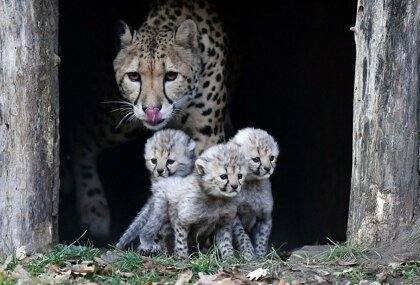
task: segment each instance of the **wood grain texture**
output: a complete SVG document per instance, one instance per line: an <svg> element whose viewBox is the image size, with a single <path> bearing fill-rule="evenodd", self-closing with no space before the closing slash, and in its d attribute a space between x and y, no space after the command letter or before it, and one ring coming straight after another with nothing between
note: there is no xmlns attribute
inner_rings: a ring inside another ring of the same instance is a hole
<svg viewBox="0 0 420 285"><path fill-rule="evenodd" d="M348 240L373 246L387 245L392 242L403 228L413 223L415 208L418 202L419 190L418 160L419 152L419 106L420 12L420 2L415 0L404 1L400 0L358 0L356 24L354 28L356 47L356 57L353 124L353 163L350 204L347 236Z"/></svg>
<svg viewBox="0 0 420 285"><path fill-rule="evenodd" d="M58 1L28 0L0 0L0 136L0 255L12 252L17 246L26 245L29 252L44 251L57 240L58 194L59 184L58 169L59 165L58 148L59 139L58 128L58 65L59 59L57 55L58 39Z"/></svg>

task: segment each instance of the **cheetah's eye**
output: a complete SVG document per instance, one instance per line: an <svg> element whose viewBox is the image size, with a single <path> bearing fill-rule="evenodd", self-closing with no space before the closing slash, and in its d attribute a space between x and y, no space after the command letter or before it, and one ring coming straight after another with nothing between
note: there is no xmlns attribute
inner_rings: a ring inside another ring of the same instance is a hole
<svg viewBox="0 0 420 285"><path fill-rule="evenodd" d="M167 162L168 165L170 165L174 163L175 161L171 159L168 159Z"/></svg>
<svg viewBox="0 0 420 285"><path fill-rule="evenodd" d="M238 179L242 179L243 177L243 175L242 174L238 174Z"/></svg>
<svg viewBox="0 0 420 285"><path fill-rule="evenodd" d="M167 81L173 81L177 78L178 74L177 72L170 71L166 73L164 77L164 80Z"/></svg>
<svg viewBox="0 0 420 285"><path fill-rule="evenodd" d="M252 161L256 163L259 163L260 162L260 158L258 157L254 157L256 158L252 158Z"/></svg>
<svg viewBox="0 0 420 285"><path fill-rule="evenodd" d="M157 163L157 159L156 158L152 158L151 161L154 165L155 164Z"/></svg>
<svg viewBox="0 0 420 285"><path fill-rule="evenodd" d="M270 161L274 161L275 157L273 156L271 156L269 157Z"/></svg>
<svg viewBox="0 0 420 285"><path fill-rule="evenodd" d="M227 178L229 177L225 174L221 175L220 174L220 178L223 180L229 179Z"/></svg>
<svg viewBox="0 0 420 285"><path fill-rule="evenodd" d="M127 73L127 74L130 80L136 82L140 80L140 76L139 73L135 72L131 72Z"/></svg>

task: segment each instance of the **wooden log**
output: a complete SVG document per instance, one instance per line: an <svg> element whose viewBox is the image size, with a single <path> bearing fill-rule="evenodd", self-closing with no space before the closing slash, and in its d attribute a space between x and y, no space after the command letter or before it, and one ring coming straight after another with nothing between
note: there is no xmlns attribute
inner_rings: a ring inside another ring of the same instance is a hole
<svg viewBox="0 0 420 285"><path fill-rule="evenodd" d="M354 28L356 47L356 57L353 124L353 164L347 238L351 241L372 246L383 246L391 244L401 231L415 222L415 208L418 207L419 185L418 160L419 156L419 97L420 21L420 1L410 0L358 0L356 24Z"/></svg>
<svg viewBox="0 0 420 285"><path fill-rule="evenodd" d="M25 246L29 252L44 251L57 240L58 197L59 183L59 152L58 113L59 109L58 86L58 1L0 0L0 170L0 256L13 252L17 246Z"/></svg>

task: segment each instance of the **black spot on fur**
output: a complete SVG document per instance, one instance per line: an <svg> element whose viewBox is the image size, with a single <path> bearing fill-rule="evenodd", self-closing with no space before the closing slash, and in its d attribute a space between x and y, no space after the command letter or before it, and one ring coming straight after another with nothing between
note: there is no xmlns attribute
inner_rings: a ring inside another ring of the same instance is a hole
<svg viewBox="0 0 420 285"><path fill-rule="evenodd" d="M211 136L212 132L212 128L210 126L206 126L204 127L200 129L199 128L199 132L203 134L203 135L210 136Z"/></svg>
<svg viewBox="0 0 420 285"><path fill-rule="evenodd" d="M207 88L209 86L210 82L208 81L206 81L205 83L204 81L203 88Z"/></svg>
<svg viewBox="0 0 420 285"><path fill-rule="evenodd" d="M198 103L194 105L198 108L203 108L205 106L204 103Z"/></svg>
<svg viewBox="0 0 420 285"><path fill-rule="evenodd" d="M212 110L212 108L209 108L205 110L202 112L203 117L204 116L206 116L211 114Z"/></svg>
<svg viewBox="0 0 420 285"><path fill-rule="evenodd" d="M208 102L211 98L213 94L213 93L210 92L207 96L207 100Z"/></svg>
<svg viewBox="0 0 420 285"><path fill-rule="evenodd" d="M183 124L185 124L189 116L189 114L186 114L182 117L181 122Z"/></svg>
<svg viewBox="0 0 420 285"><path fill-rule="evenodd" d="M218 75L217 73L216 80L218 82L220 82L222 77L220 73Z"/></svg>
<svg viewBox="0 0 420 285"><path fill-rule="evenodd" d="M214 48L210 49L208 49L208 56L212 57L212 55L213 57L216 53Z"/></svg>
<svg viewBox="0 0 420 285"><path fill-rule="evenodd" d="M208 32L209 31L205 28L202 28L201 31L202 34L207 34Z"/></svg>

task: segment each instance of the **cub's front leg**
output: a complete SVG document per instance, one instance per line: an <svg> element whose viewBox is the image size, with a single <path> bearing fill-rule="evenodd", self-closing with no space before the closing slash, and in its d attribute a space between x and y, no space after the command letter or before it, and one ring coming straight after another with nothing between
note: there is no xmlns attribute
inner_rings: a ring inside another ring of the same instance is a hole
<svg viewBox="0 0 420 285"><path fill-rule="evenodd" d="M178 221L174 221L175 242L174 253L174 254L180 258L181 258L185 259L189 257L188 250L188 242L189 226L185 225L184 225Z"/></svg>
<svg viewBox="0 0 420 285"><path fill-rule="evenodd" d="M221 254L222 259L231 258L235 257L234 256L234 252L232 244L232 230L231 219L223 219L220 225L216 227L215 236L216 243L218 247Z"/></svg>
<svg viewBox="0 0 420 285"><path fill-rule="evenodd" d="M254 228L252 232L255 250L255 254L258 256L262 256L266 254L267 253L269 240L270 235L272 226L272 219L271 214L265 214L263 218L262 219L258 219Z"/></svg>
<svg viewBox="0 0 420 285"><path fill-rule="evenodd" d="M245 230L238 216L234 219L232 228L233 240L235 246L239 251L245 258L250 259L255 255L253 246L249 236L248 235Z"/></svg>

